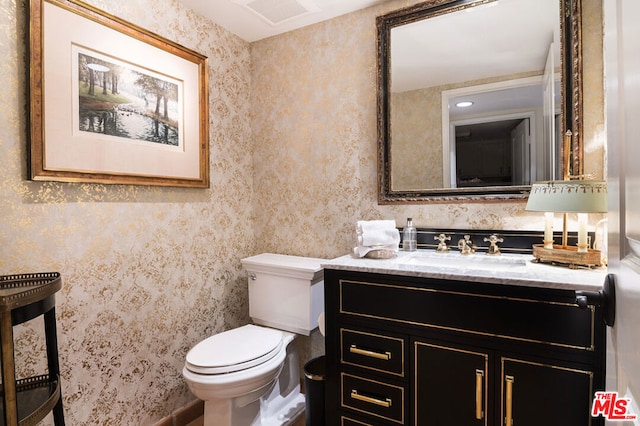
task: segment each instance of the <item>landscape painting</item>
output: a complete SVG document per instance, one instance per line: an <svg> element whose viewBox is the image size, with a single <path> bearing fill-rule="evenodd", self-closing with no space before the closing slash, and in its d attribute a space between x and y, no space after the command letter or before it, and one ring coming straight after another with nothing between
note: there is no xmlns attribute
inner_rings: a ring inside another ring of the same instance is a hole
<svg viewBox="0 0 640 426"><path fill-rule="evenodd" d="M155 76L137 67L90 52L78 52L78 113L77 122L79 131L95 133L121 138L124 140L148 142L172 146L180 146L180 84L166 78Z"/></svg>

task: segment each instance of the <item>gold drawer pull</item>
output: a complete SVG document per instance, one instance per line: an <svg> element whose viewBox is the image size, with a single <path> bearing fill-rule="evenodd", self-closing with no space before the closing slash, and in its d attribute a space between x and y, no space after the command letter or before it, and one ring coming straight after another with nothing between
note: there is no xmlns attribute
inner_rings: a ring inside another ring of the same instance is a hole
<svg viewBox="0 0 640 426"><path fill-rule="evenodd" d="M391 360L391 352L380 353L380 352L371 351L358 348L356 345L351 345L349 351L352 353L360 355L374 358L384 360Z"/></svg>
<svg viewBox="0 0 640 426"><path fill-rule="evenodd" d="M383 407L388 408L392 406L392 401L389 397L384 400L362 395L359 394L357 390L351 390L351 398L361 401L377 405Z"/></svg>
<svg viewBox="0 0 640 426"><path fill-rule="evenodd" d="M477 369L476 372L476 419L481 420L483 417L483 408L482 404L483 398L483 386L482 388L484 372L485 371Z"/></svg>
<svg viewBox="0 0 640 426"><path fill-rule="evenodd" d="M505 426L511 426L513 422L512 419L512 404L513 388L514 376L505 376L506 387L506 391Z"/></svg>

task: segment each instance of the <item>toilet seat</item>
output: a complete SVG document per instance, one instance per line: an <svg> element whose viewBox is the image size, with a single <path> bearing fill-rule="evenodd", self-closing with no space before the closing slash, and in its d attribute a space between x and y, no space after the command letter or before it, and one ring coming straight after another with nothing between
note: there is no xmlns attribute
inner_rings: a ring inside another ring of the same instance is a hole
<svg viewBox="0 0 640 426"><path fill-rule="evenodd" d="M264 363L271 359L281 351L283 346L283 331L252 325L246 325L241 327L223 332L210 337L197 344L187 353L185 367L193 373L208 375L215 375L235 372L251 368Z"/></svg>

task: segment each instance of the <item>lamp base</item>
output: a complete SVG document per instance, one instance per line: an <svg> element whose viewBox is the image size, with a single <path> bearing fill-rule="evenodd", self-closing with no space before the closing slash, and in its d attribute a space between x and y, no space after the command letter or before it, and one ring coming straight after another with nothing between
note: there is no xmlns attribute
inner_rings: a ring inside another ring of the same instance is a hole
<svg viewBox="0 0 640 426"><path fill-rule="evenodd" d="M553 245L553 248L545 248L543 244L533 244L533 254L537 262L541 262L558 263L568 265L569 268L574 269L581 267L597 267L602 266L601 251L588 248L586 252L578 252L578 248L569 246Z"/></svg>

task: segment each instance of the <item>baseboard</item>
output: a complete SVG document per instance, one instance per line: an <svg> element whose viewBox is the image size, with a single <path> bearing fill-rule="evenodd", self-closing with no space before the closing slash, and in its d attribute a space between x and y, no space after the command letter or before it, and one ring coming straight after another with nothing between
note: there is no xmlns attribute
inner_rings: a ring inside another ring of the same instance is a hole
<svg viewBox="0 0 640 426"><path fill-rule="evenodd" d="M195 400L174 411L173 413L157 422L152 426L185 426L203 416L204 414L204 403L200 400Z"/></svg>

